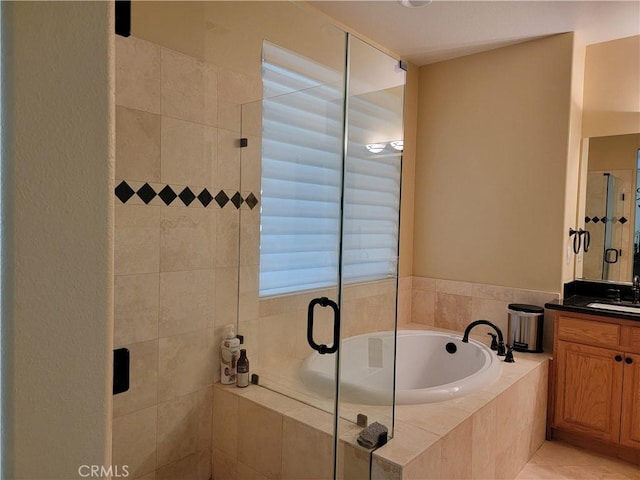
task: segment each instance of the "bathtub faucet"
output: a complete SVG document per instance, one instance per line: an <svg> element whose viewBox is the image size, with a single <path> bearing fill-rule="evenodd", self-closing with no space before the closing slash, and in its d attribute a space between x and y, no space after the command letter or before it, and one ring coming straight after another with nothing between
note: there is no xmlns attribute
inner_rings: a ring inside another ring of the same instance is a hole
<svg viewBox="0 0 640 480"><path fill-rule="evenodd" d="M469 339L469 335L471 331L475 326L480 325L486 325L492 327L496 331L498 338L498 343L497 356L505 356L506 354L503 335L499 327L492 323L487 320L477 320L470 323L465 329L463 337L462 342L468 343Z"/></svg>

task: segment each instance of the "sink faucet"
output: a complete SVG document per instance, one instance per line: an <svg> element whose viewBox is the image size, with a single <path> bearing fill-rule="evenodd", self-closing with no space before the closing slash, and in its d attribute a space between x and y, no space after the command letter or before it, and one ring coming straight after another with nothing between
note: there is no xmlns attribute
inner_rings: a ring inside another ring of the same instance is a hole
<svg viewBox="0 0 640 480"><path fill-rule="evenodd" d="M633 278L633 284L632 288L633 296L633 304L636 304L640 303L640 276L636 274Z"/></svg>
<svg viewBox="0 0 640 480"><path fill-rule="evenodd" d="M499 327L492 323L487 320L477 320L470 323L465 329L463 337L462 342L468 343L470 333L473 328L478 325L486 325L492 327L496 332L498 336L498 343L497 356L505 356L506 354L503 336L502 332Z"/></svg>

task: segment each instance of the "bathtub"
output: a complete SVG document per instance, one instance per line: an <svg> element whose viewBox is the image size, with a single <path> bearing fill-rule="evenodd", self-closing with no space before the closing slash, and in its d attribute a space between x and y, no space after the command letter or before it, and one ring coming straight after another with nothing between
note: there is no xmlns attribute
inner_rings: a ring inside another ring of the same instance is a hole
<svg viewBox="0 0 640 480"><path fill-rule="evenodd" d="M460 335L424 330L400 330L397 335L397 353L396 404L422 404L448 400L483 388L498 378L502 368L502 359L486 346L474 340L464 344ZM340 351L341 374L340 399L345 402L373 405L391 405L394 376L393 332L378 332L346 338L342 341ZM303 383L316 393L328 397L335 395L335 369L336 355L321 355L315 352L304 361L300 373Z"/></svg>

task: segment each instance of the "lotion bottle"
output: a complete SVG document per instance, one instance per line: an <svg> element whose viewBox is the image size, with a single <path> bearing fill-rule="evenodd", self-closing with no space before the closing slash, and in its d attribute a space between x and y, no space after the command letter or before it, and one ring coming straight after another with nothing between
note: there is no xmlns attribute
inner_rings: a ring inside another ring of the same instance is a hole
<svg viewBox="0 0 640 480"><path fill-rule="evenodd" d="M221 374L221 378L220 380L222 384L232 384L236 382L236 366L238 358L240 354L240 340L236 337L233 324L225 326L225 331L224 338L221 344L220 358Z"/></svg>
<svg viewBox="0 0 640 480"><path fill-rule="evenodd" d="M237 387L247 387L249 384L249 361L246 355L246 349L240 349L240 356L237 361Z"/></svg>

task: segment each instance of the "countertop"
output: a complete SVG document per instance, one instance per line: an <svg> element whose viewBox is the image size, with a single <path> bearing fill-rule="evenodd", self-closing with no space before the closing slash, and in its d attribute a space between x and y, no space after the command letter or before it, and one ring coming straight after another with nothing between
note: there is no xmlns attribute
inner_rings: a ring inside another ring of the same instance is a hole
<svg viewBox="0 0 640 480"><path fill-rule="evenodd" d="M553 310L566 311L586 314L595 315L632 320L640 322L640 305L634 306L638 308L638 313L630 313L597 308L586 306L591 303L604 303L614 305L631 305L631 302L626 301L618 302L606 298L582 295L573 295L561 300L557 300L545 304L545 308Z"/></svg>

